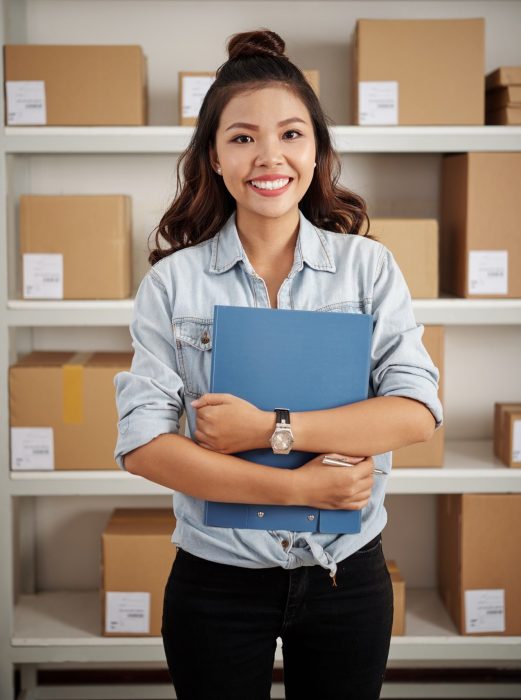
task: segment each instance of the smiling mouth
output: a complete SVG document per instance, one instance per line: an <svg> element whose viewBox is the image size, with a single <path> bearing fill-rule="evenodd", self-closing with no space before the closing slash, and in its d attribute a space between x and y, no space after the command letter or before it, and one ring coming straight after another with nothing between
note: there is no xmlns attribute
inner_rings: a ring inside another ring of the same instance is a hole
<svg viewBox="0 0 521 700"><path fill-rule="evenodd" d="M274 191L282 189L292 182L293 178L286 177L275 180L268 181L264 180L254 180L248 181L248 184L257 189L265 191Z"/></svg>

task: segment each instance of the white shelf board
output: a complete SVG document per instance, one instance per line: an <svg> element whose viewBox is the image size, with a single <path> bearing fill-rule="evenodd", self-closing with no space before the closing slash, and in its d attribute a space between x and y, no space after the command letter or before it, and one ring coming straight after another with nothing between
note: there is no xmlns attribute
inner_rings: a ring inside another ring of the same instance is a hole
<svg viewBox="0 0 521 700"><path fill-rule="evenodd" d="M489 493L521 493L521 469L506 467L493 456L492 440L473 441L446 441L445 466L441 468L393 468L385 491L389 494ZM92 471L10 471L10 493L14 496L48 496L63 495L67 496L164 495L172 495L173 491L148 480L119 469Z"/></svg>
<svg viewBox="0 0 521 700"><path fill-rule="evenodd" d="M186 126L98 127L60 127L54 126L30 127L4 126L4 147L7 154L106 153L142 153L173 154L182 152L187 146L194 128ZM334 146L340 153L362 152L367 153L417 153L422 152L439 153L475 151L521 151L521 127L517 126L369 126L339 125L330 128Z"/></svg>
<svg viewBox="0 0 521 700"><path fill-rule="evenodd" d="M58 495L75 496L155 495L172 495L173 491L151 481L125 471L116 469L112 470L95 470L91 471L81 470L39 471L10 471L10 491L13 496L54 496Z"/></svg>
<svg viewBox="0 0 521 700"><path fill-rule="evenodd" d="M7 322L10 327L71 326L129 326L131 319L134 300L131 298L119 300L8 300L7 305Z"/></svg>
<svg viewBox="0 0 521 700"><path fill-rule="evenodd" d="M389 494L430 494L453 493L521 493L521 468L506 467L493 455L493 444L491 440L451 440L445 442L445 459L443 468L392 468L386 491Z"/></svg>
<svg viewBox="0 0 521 700"><path fill-rule="evenodd" d="M45 663L82 661L99 662L155 662L165 660L161 637L101 637L100 597L98 591L75 592L48 592L20 596L15 609L11 653L13 663ZM502 661L521 659L521 637L491 636L459 636L436 591L429 589L407 589L406 636L392 637L389 660L437 661L442 660ZM281 643L279 638L276 653L276 662L282 662Z"/></svg>
<svg viewBox="0 0 521 700"><path fill-rule="evenodd" d="M133 298L121 300L34 300L11 299L7 303L7 322L9 327L74 326L129 326L132 316ZM465 299L453 297L443 297L436 299L413 299L413 308L417 322L425 324L458 325L521 325L521 299Z"/></svg>

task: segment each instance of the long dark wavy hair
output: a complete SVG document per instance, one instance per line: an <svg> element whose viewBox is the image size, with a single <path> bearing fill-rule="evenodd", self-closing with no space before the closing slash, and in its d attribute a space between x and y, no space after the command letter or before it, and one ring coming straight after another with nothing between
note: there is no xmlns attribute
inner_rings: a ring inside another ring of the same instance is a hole
<svg viewBox="0 0 521 700"><path fill-rule="evenodd" d="M227 45L229 59L216 70L216 77L204 98L190 143L178 159L176 193L172 202L149 237L155 234L155 249L148 252L150 265L177 251L212 238L222 227L236 207L236 202L227 189L222 178L211 168L209 148L214 146L221 113L229 101L240 92L260 89L274 83L283 85L300 98L307 108L313 125L316 145L316 165L312 182L299 204L301 211L316 227L341 233L370 236L366 204L363 198L338 184L341 170L341 162L331 143L328 125L334 123L324 112L314 91L302 72L284 53L286 44L279 35L267 29L233 34ZM160 248L161 238L168 244L168 248ZM365 234L360 233L364 222L366 226ZM179 178L182 169L184 182Z"/></svg>

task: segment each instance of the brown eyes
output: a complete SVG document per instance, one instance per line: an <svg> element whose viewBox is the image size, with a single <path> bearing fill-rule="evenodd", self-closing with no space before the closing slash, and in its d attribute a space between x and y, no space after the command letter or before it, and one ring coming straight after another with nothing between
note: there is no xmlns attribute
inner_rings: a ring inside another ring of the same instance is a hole
<svg viewBox="0 0 521 700"><path fill-rule="evenodd" d="M248 135L243 135L245 134L237 136L233 140L232 138L232 142L243 143L247 143L249 142L242 141L238 141L238 139L243 139L243 138L247 139L252 138ZM295 134L299 136L303 135L299 131L295 130L289 130L284 133L284 137L287 134ZM286 139L289 140L296 140L296 138L289 138L291 139Z"/></svg>

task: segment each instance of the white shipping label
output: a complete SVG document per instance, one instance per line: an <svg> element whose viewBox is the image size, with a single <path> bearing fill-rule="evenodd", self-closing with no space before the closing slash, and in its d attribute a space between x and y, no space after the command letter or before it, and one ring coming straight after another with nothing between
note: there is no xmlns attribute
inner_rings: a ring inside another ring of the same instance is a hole
<svg viewBox="0 0 521 700"><path fill-rule="evenodd" d="M466 633L493 632L505 632L505 600L504 589L485 589L481 590L465 590L465 625Z"/></svg>
<svg viewBox="0 0 521 700"><path fill-rule="evenodd" d="M359 109L359 125L398 125L398 81L359 81L359 87L358 99Z"/></svg>
<svg viewBox="0 0 521 700"><path fill-rule="evenodd" d="M198 116L203 100L207 92L214 81L216 77L208 76L184 76L182 83L182 116L188 118Z"/></svg>
<svg viewBox="0 0 521 700"><path fill-rule="evenodd" d="M54 452L53 427L11 427L11 470L54 470Z"/></svg>
<svg viewBox="0 0 521 700"><path fill-rule="evenodd" d="M512 451L512 462L521 462L521 420L514 420L513 423Z"/></svg>
<svg viewBox="0 0 521 700"><path fill-rule="evenodd" d="M469 251L468 268L468 294L508 294L508 250L475 250Z"/></svg>
<svg viewBox="0 0 521 700"><path fill-rule="evenodd" d="M43 125L47 124L46 108L45 81L6 81L7 119L7 125Z"/></svg>
<svg viewBox="0 0 521 700"><path fill-rule="evenodd" d="M138 633L150 633L150 592L106 592L106 601L105 632Z"/></svg>
<svg viewBox="0 0 521 700"><path fill-rule="evenodd" d="M25 299L63 299L63 254L42 254L28 253L23 255L23 295Z"/></svg>

